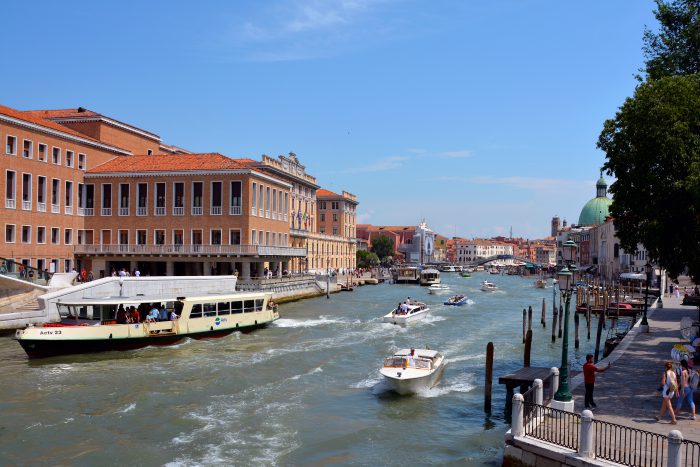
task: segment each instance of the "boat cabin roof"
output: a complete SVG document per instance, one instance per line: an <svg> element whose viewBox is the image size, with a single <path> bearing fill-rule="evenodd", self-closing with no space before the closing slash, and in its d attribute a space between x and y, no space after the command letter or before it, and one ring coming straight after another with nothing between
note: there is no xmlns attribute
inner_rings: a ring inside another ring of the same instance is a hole
<svg viewBox="0 0 700 467"><path fill-rule="evenodd" d="M110 305L148 303L156 303L182 301L203 302L240 300L262 298L272 294L255 292L254 293L238 292L236 293L211 293L206 295L186 297L180 296L148 295L117 296L101 297L91 297L60 299L56 302L59 305L72 305L76 306L99 305Z"/></svg>
<svg viewBox="0 0 700 467"><path fill-rule="evenodd" d="M436 350L422 349L417 349L416 347L414 354L419 357L429 358L431 359L436 357L440 353ZM402 357L410 355L410 349L401 349L395 353L395 356L400 356Z"/></svg>
<svg viewBox="0 0 700 467"><path fill-rule="evenodd" d="M431 269L426 269L422 270L421 274L439 274L439 271L436 269L435 269L429 268Z"/></svg>

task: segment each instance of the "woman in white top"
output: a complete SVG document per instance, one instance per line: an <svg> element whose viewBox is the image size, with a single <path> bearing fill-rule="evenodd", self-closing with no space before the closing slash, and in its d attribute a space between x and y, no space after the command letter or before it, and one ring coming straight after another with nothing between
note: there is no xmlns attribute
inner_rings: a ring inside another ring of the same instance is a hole
<svg viewBox="0 0 700 467"><path fill-rule="evenodd" d="M678 385L672 362L667 362L665 366L665 371L662 377L661 384L662 382L662 405L659 414L655 417L658 422L667 410L668 410L671 416L672 420L671 424L676 424L676 417L671 403L671 399L678 391Z"/></svg>

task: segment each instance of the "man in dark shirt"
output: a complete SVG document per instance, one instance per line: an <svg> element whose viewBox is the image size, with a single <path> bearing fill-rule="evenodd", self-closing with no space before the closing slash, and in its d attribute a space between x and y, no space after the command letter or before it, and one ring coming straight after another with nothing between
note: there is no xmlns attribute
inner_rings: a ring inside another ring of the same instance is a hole
<svg viewBox="0 0 700 467"><path fill-rule="evenodd" d="M610 368L611 364L608 362L608 366L602 369L597 368L593 362L593 355L589 353L586 357L586 362L583 366L585 393L585 408L589 409L597 407L593 399L593 395L596 372L603 372Z"/></svg>

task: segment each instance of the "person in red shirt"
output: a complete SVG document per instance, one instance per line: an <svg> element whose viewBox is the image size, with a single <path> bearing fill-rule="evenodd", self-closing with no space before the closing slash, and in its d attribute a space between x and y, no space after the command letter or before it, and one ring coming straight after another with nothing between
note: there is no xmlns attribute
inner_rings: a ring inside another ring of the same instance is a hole
<svg viewBox="0 0 700 467"><path fill-rule="evenodd" d="M586 357L586 362L583 366L585 393L585 409L598 408L593 399L593 395L596 373L605 371L611 367L611 363L608 363L607 367L600 369L593 363L593 355L589 353Z"/></svg>

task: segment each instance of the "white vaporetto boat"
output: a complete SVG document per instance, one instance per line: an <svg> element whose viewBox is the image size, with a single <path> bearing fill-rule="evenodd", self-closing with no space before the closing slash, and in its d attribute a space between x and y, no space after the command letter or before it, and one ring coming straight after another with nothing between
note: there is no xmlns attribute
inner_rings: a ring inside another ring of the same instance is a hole
<svg viewBox="0 0 700 467"><path fill-rule="evenodd" d="M443 356L437 350L423 349L401 349L391 357L386 358L380 372L393 391L401 395L414 394L431 388L437 384L443 373L446 362Z"/></svg>
<svg viewBox="0 0 700 467"><path fill-rule="evenodd" d="M427 289L429 293L434 294L438 294L445 293L450 291L450 287L448 285L442 284L432 284L434 285L430 285Z"/></svg>
<svg viewBox="0 0 700 467"><path fill-rule="evenodd" d="M494 291L498 289L498 288L494 283L487 281L483 281L480 287L482 291Z"/></svg>
<svg viewBox="0 0 700 467"><path fill-rule="evenodd" d="M395 324L403 324L423 318L430 310L429 308L425 303L413 301L409 301L402 303L389 313L383 317L383 322Z"/></svg>
<svg viewBox="0 0 700 467"><path fill-rule="evenodd" d="M75 299L57 302L61 322L34 326L16 331L15 338L31 358L57 355L133 349L154 345L171 345L187 337L198 339L204 338L223 337L235 331L248 331L265 326L280 317L271 301L272 293L212 293L205 296L194 297L134 296ZM163 309L158 318L147 317L148 311ZM131 309L140 310L138 318Z"/></svg>
<svg viewBox="0 0 700 467"><path fill-rule="evenodd" d="M440 272L436 269L430 268L428 269L423 269L420 273L420 277L419 281L421 285L426 285L441 284Z"/></svg>

